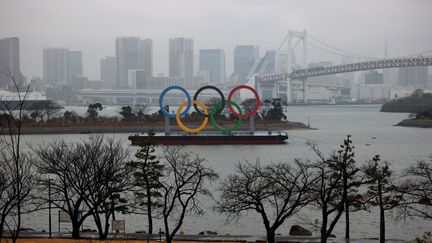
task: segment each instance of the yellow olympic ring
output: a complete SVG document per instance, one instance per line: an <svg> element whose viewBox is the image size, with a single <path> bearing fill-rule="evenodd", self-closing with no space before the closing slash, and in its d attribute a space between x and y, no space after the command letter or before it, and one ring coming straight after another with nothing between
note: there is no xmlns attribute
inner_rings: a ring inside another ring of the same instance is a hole
<svg viewBox="0 0 432 243"><path fill-rule="evenodd" d="M180 114L182 109L189 103L188 100L187 100L182 103L179 106L176 112L176 120L178 125L183 131L191 133L196 133L204 129L206 126L208 122L208 116L205 117L202 123L199 127L195 128L189 128L183 125L183 124L180 118ZM206 106L204 104L197 100L193 100L192 103L197 105L202 109L204 114L207 115L208 115L208 110Z"/></svg>

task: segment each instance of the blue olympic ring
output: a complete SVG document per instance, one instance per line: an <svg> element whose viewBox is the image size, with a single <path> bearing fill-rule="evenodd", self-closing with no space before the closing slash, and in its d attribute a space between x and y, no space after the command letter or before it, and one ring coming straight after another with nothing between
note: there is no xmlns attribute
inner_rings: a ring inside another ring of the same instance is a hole
<svg viewBox="0 0 432 243"><path fill-rule="evenodd" d="M173 89L177 89L182 91L186 96L188 102L186 108L183 112L180 113L181 116L184 116L189 110L191 106L191 99L189 93L183 87L179 86L170 86L165 89L164 89L160 95L159 100L159 104L161 112L166 116L167 116L171 119L176 119L176 115L175 114L171 114L163 108L163 99L167 92Z"/></svg>

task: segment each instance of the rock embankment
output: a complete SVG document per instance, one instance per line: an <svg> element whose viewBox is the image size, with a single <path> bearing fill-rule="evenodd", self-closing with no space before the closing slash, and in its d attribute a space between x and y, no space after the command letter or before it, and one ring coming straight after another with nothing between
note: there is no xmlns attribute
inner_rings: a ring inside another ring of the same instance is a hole
<svg viewBox="0 0 432 243"><path fill-rule="evenodd" d="M432 93L424 93L423 90L418 89L410 96L389 101L384 104L381 109L382 112L402 112L413 113L432 112Z"/></svg>
<svg viewBox="0 0 432 243"><path fill-rule="evenodd" d="M383 112L391 112L410 113L419 113L427 111L432 111L432 106L427 105L421 106L423 105L409 105L391 104L383 104L380 111Z"/></svg>
<svg viewBox="0 0 432 243"><path fill-rule="evenodd" d="M429 128L432 128L432 120L430 119L406 119L396 124L396 126L409 127Z"/></svg>

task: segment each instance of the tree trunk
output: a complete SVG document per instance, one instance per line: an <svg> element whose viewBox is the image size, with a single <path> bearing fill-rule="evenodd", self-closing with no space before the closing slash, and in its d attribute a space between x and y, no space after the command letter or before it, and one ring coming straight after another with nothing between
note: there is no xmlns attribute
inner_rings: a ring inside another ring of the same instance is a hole
<svg viewBox="0 0 432 243"><path fill-rule="evenodd" d="M350 238L350 231L349 212L348 187L348 182L347 169L345 166L343 173L343 192L345 196L346 194L346 200L344 204L345 208L345 219L346 217L345 224L345 238L348 239Z"/></svg>
<svg viewBox="0 0 432 243"><path fill-rule="evenodd" d="M345 238L348 240L350 237L350 227L349 210L349 205L347 201L345 204Z"/></svg>
<svg viewBox="0 0 432 243"><path fill-rule="evenodd" d="M267 229L267 242L270 243L275 243L275 231L270 229Z"/></svg>
<svg viewBox="0 0 432 243"><path fill-rule="evenodd" d="M111 225L110 226L110 222L111 212L110 214L109 212L105 214L105 227L103 235L103 239L107 239L108 237L109 229ZM115 217L113 213L113 218Z"/></svg>
<svg viewBox="0 0 432 243"><path fill-rule="evenodd" d="M327 228L328 216L326 212L326 206L321 210L325 210L325 211L322 211L322 223L320 232L321 234L321 243L326 243L327 241Z"/></svg>
<svg viewBox="0 0 432 243"><path fill-rule="evenodd" d="M74 220L72 222L72 238L75 239L79 239L80 237L80 228L81 224L78 221Z"/></svg>
<svg viewBox="0 0 432 243"><path fill-rule="evenodd" d="M5 221L1 220L0 225L0 242L1 242L3 235L4 222Z"/></svg>
<svg viewBox="0 0 432 243"><path fill-rule="evenodd" d="M152 204L150 192L149 183L147 183L147 207L148 225L148 234L153 234L153 229L152 212L152 207L151 209Z"/></svg>
<svg viewBox="0 0 432 243"><path fill-rule="evenodd" d="M385 243L385 223L383 199L382 198L382 186L380 182L378 182L378 196L380 212L380 243Z"/></svg>
<svg viewBox="0 0 432 243"><path fill-rule="evenodd" d="M385 221L384 210L382 205L380 205L380 243L385 243Z"/></svg>
<svg viewBox="0 0 432 243"><path fill-rule="evenodd" d="M100 240L101 239L105 239L104 236L104 231L102 227L102 223L100 217L98 213L95 213L94 216L94 220L97 227L98 232Z"/></svg>

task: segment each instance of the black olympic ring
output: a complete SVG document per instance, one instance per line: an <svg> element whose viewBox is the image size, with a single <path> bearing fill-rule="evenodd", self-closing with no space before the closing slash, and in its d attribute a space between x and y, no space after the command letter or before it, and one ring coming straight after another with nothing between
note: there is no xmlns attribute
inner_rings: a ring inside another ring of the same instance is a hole
<svg viewBox="0 0 432 243"><path fill-rule="evenodd" d="M222 99L220 107L216 112L215 114L221 114L224 109L225 105L225 98L221 90L214 86L208 85L202 87L197 90L193 97L193 100L197 100L198 96L203 90L207 89L211 89L216 91L220 95ZM198 108L196 104L193 104L194 108L197 112L199 114L205 117L209 117L208 113L207 115L201 112Z"/></svg>

